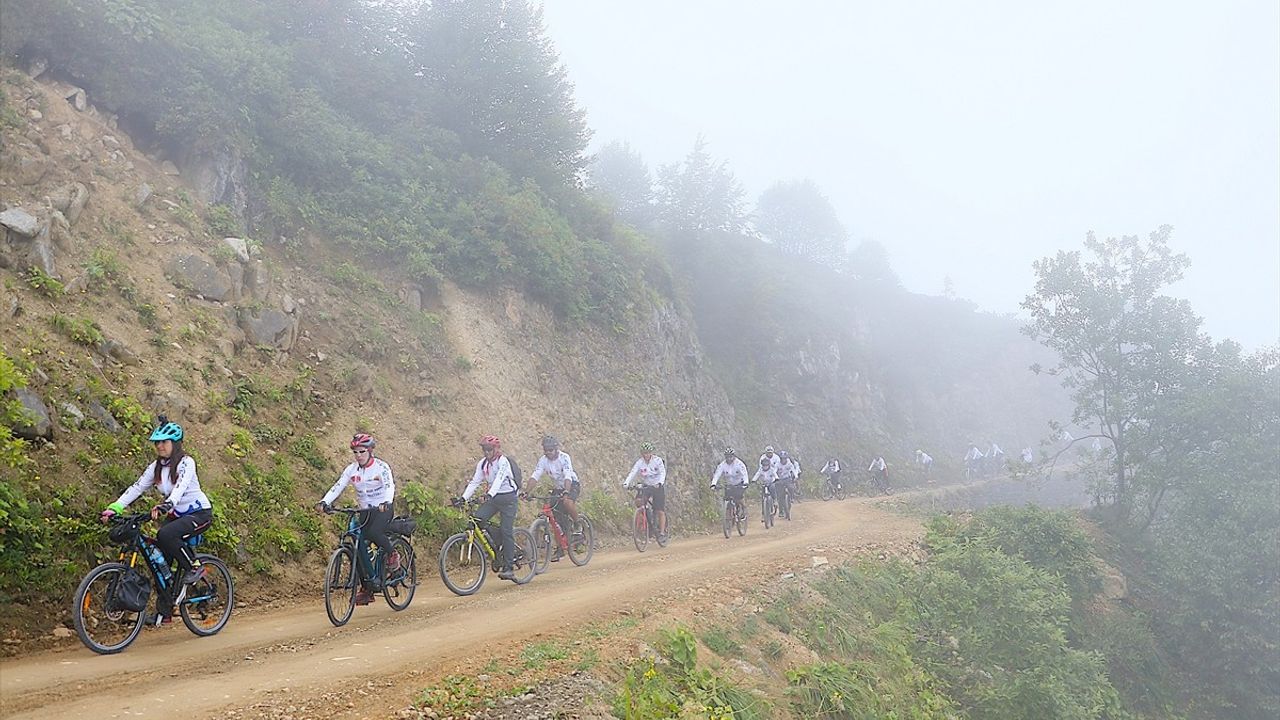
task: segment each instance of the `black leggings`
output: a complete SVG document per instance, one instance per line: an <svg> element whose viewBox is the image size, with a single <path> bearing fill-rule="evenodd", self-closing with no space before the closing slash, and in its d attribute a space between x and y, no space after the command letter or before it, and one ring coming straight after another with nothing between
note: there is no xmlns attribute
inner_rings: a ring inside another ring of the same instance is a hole
<svg viewBox="0 0 1280 720"><path fill-rule="evenodd" d="M362 574L366 585L376 585L379 579L374 576L374 570L367 549L367 543L371 542L389 556L392 549L391 541L387 534L387 530L389 523L393 517L393 511L388 504L387 509L380 511L375 507L368 508L360 511L359 520L362 524L360 545L357 549L357 555L361 562Z"/></svg>
<svg viewBox="0 0 1280 720"><path fill-rule="evenodd" d="M156 534L156 543L169 563L177 562L181 575L191 570L191 565L186 553L182 552L183 537L192 534L202 526L206 529L211 523L213 515L211 509L205 509L175 518L165 523Z"/></svg>

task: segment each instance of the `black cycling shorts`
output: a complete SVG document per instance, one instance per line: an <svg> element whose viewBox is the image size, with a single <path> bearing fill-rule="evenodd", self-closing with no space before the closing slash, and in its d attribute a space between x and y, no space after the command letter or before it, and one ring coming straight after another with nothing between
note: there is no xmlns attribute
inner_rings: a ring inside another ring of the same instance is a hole
<svg viewBox="0 0 1280 720"><path fill-rule="evenodd" d="M642 499L644 497L649 498L655 511L661 512L665 512L665 491L664 484L659 484L655 486L641 486Z"/></svg>

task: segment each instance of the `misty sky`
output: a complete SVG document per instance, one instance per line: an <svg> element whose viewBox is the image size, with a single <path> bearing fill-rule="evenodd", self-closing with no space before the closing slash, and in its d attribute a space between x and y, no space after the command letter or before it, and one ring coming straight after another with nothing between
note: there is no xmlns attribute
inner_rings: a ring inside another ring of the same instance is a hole
<svg viewBox="0 0 1280 720"><path fill-rule="evenodd" d="M1031 261L1061 248L1077 249L1089 229L1103 235L1146 234L1162 224L1174 225L1174 247L1191 255L1192 268L1173 293L1190 299L1209 333L1256 347L1280 340L1280 2L1168 2L978 3L762 2L646 0L544 0L545 21L595 132L593 148L615 139L628 140L653 167L683 158L701 132L715 157L727 160L746 188L750 205L771 182L812 177L830 197L853 238L882 241L909 290L937 294L949 274L959 294L990 310L1012 313L1033 284Z"/></svg>

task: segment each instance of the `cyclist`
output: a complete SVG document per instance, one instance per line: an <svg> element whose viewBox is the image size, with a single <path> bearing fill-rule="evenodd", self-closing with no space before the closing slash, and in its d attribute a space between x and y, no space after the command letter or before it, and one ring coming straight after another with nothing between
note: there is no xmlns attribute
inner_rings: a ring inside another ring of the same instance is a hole
<svg viewBox="0 0 1280 720"><path fill-rule="evenodd" d="M710 487L715 489L721 476L725 477L726 483L723 496L725 500L732 500L737 506L739 519L745 519L746 509L743 501L746 488L750 481L746 465L736 456L736 452L731 446L724 450L724 459L717 467L713 475Z"/></svg>
<svg viewBox="0 0 1280 720"><path fill-rule="evenodd" d="M930 455L919 449L918 448L915 454L917 464L921 465L927 477L931 474L933 459ZM928 482L932 482L931 478Z"/></svg>
<svg viewBox="0 0 1280 720"><path fill-rule="evenodd" d="M554 482L553 495L559 496L560 502L552 505L558 522L565 531L570 532L580 517L575 503L581 492L580 482L573 468L570 456L559 449L559 441L555 437L548 435L543 437L541 442L543 453L530 477L533 482L537 481L545 474L549 474ZM551 562L558 561L563 555L563 550L557 545ZM564 513L568 514L574 522L567 522Z"/></svg>
<svg viewBox="0 0 1280 720"><path fill-rule="evenodd" d="M1004 452L993 440L990 444L989 450L986 454L989 474L993 476L999 472L1003 468L1004 460Z"/></svg>
<svg viewBox="0 0 1280 720"><path fill-rule="evenodd" d="M640 444L641 455L624 481L624 488L629 488L631 483L638 475L641 483L641 495L638 502L650 501L657 515L659 536L666 537L665 490L666 469L662 458L654 454L654 445L647 441Z"/></svg>
<svg viewBox="0 0 1280 720"><path fill-rule="evenodd" d="M785 450L778 454L780 462L774 467L779 490L787 493L789 501L795 501L797 493L798 464L794 462Z"/></svg>
<svg viewBox="0 0 1280 720"><path fill-rule="evenodd" d="M500 534L499 539L501 568L498 575L500 579L515 580L512 569L514 552L513 527L518 508L517 487L508 459L502 455L500 438L492 435L485 435L480 442L483 457L478 461L474 475L464 491L461 500L470 500L482 482L488 482L487 499L474 515L482 522L489 523L492 534L492 516L500 513Z"/></svg>
<svg viewBox="0 0 1280 720"><path fill-rule="evenodd" d="M793 499L795 503L801 502L802 490L802 484L800 483L800 479L802 471L799 460L795 457L791 457L791 460L794 466L795 472L795 477L793 491Z"/></svg>
<svg viewBox="0 0 1280 720"><path fill-rule="evenodd" d="M1023 463L1030 466L1034 461L1034 453L1031 446L1022 448L1021 455Z"/></svg>
<svg viewBox="0 0 1280 720"><path fill-rule="evenodd" d="M777 472L773 469L772 464L768 459L762 457L759 462L759 468L755 473L751 479L752 482L759 482L761 485L762 499L763 496L774 492L774 485L777 480ZM767 518L762 517L762 523L767 523Z"/></svg>
<svg viewBox="0 0 1280 720"><path fill-rule="evenodd" d="M887 475L887 466L885 461L882 456L876 456L871 462L867 469L873 475L873 479L879 487L880 491L887 491L888 486Z"/></svg>
<svg viewBox="0 0 1280 720"><path fill-rule="evenodd" d="M832 457L825 463L820 472L825 475L833 487L840 487L841 481L841 469L840 464L837 458Z"/></svg>
<svg viewBox="0 0 1280 720"><path fill-rule="evenodd" d="M184 431L178 423L168 421L162 416L158 427L150 434L149 440L155 444L156 459L146 467L137 480L101 513L100 519L104 524L117 514L123 514L126 508L147 490L154 487L166 498L151 509L151 518L156 521L165 516L166 521L156 534L156 543L169 565L177 562L182 584L189 585L201 579L201 568L198 561L193 566L181 549L182 537L206 530L211 524L213 516L211 503L200 487L194 459L183 451ZM174 597L161 595L157 600L157 611L154 621L158 624L171 624Z"/></svg>
<svg viewBox="0 0 1280 720"><path fill-rule="evenodd" d="M781 457L776 453L773 446L770 445L765 447L764 452L761 456L761 459L768 459L772 467L776 470L781 461Z"/></svg>
<svg viewBox="0 0 1280 720"><path fill-rule="evenodd" d="M354 458L316 507L319 512L332 513L332 504L350 484L354 486L359 513L358 520L362 527L356 555L361 564L363 582L355 598L356 605L367 605L373 600L373 592L379 585L367 548L370 541L386 555L386 566L389 571L398 569L402 558L394 550L387 532L393 513L395 486L391 469L386 462L374 456L375 439L367 433L356 433L348 444Z"/></svg>
<svg viewBox="0 0 1280 720"><path fill-rule="evenodd" d="M985 456L978 448L976 444L970 442L970 449L965 453L964 460L966 467L966 478L976 475Z"/></svg>

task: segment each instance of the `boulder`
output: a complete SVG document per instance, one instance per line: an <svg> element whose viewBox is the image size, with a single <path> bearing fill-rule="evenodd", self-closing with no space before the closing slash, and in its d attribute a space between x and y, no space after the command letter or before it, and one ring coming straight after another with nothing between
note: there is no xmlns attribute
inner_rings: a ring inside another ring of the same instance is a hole
<svg viewBox="0 0 1280 720"><path fill-rule="evenodd" d="M63 95L66 100L78 111L82 112L88 109L87 94L84 89L74 86L68 86Z"/></svg>
<svg viewBox="0 0 1280 720"><path fill-rule="evenodd" d="M231 297L232 301L238 300L243 296L244 290L244 278L245 274L244 267L238 263L230 263L226 269L227 273L232 285L232 290Z"/></svg>
<svg viewBox="0 0 1280 720"><path fill-rule="evenodd" d="M223 204L229 207L236 216L243 218L247 203L245 163L238 149L228 145L215 148L202 148L194 149L182 158L183 175L193 184L198 199L210 204Z"/></svg>
<svg viewBox="0 0 1280 720"><path fill-rule="evenodd" d="M230 276L212 263L199 256L189 254L172 257L165 265L165 271L177 286L187 290L194 295L221 302L231 299L234 289Z"/></svg>
<svg viewBox="0 0 1280 720"><path fill-rule="evenodd" d="M247 240L240 238L228 237L223 239L222 243L234 253L238 262L245 264L250 263L250 250Z"/></svg>
<svg viewBox="0 0 1280 720"><path fill-rule="evenodd" d="M65 402L60 409L62 420L70 427L77 428L83 424L85 420L85 414L77 405L71 402Z"/></svg>
<svg viewBox="0 0 1280 720"><path fill-rule="evenodd" d="M165 175L176 176L180 174L180 172L175 164L167 160L161 163L161 170Z"/></svg>
<svg viewBox="0 0 1280 720"><path fill-rule="evenodd" d="M38 184L52 168L52 163L49 159L42 156L35 156L14 152L6 152L0 159L0 165L4 166L8 175L14 183L21 186Z"/></svg>
<svg viewBox="0 0 1280 720"><path fill-rule="evenodd" d="M121 342L113 338L105 338L95 346L97 351L104 356L113 359L122 364L132 366L136 366L141 363L137 355Z"/></svg>
<svg viewBox="0 0 1280 720"><path fill-rule="evenodd" d="M35 237L40 229L40 223L38 218L20 207L13 207L0 213L0 224L19 235L31 238Z"/></svg>
<svg viewBox="0 0 1280 720"><path fill-rule="evenodd" d="M56 268L54 256L54 249L49 225L45 224L41 229L37 236L29 243L26 249L26 263L30 266L38 267L46 274L56 279L61 279Z"/></svg>
<svg viewBox="0 0 1280 720"><path fill-rule="evenodd" d="M48 409L43 400L37 393L26 387L14 389L13 395L22 405L25 417L12 427L14 435L27 440L52 439L52 427Z"/></svg>
<svg viewBox="0 0 1280 720"><path fill-rule="evenodd" d="M190 403L181 394L152 388L144 393L143 400L144 404L149 407L158 415L163 415L176 422L183 423L189 419Z"/></svg>
<svg viewBox="0 0 1280 720"><path fill-rule="evenodd" d="M153 193L151 186L145 182L138 186L135 192L134 201L135 206L139 208L144 206Z"/></svg>
<svg viewBox="0 0 1280 720"><path fill-rule="evenodd" d="M60 186L47 196L48 202L51 207L63 213L70 224L75 224L87 203L89 196L89 190L83 183L75 182Z"/></svg>
<svg viewBox="0 0 1280 720"><path fill-rule="evenodd" d="M296 340L298 329L298 321L296 317L277 309L268 309L255 314L246 309L239 314L239 326L244 332L248 343L257 346L269 346L288 352Z"/></svg>
<svg viewBox="0 0 1280 720"><path fill-rule="evenodd" d="M27 73L30 78L35 79L41 76L49 68L49 63L47 59L43 57L33 57L27 67Z"/></svg>
<svg viewBox="0 0 1280 720"><path fill-rule="evenodd" d="M122 432L123 428L116 418L99 402L92 399L89 403L89 413L106 431L113 433L117 433Z"/></svg>
<svg viewBox="0 0 1280 720"><path fill-rule="evenodd" d="M255 259L244 266L244 292L258 301L264 301L268 299L270 288L270 275L266 265L261 260Z"/></svg>
<svg viewBox="0 0 1280 720"><path fill-rule="evenodd" d="M57 248L65 252L69 252L73 246L73 240L70 230L70 223L63 213L57 210L52 210L49 222L50 236L52 241Z"/></svg>

